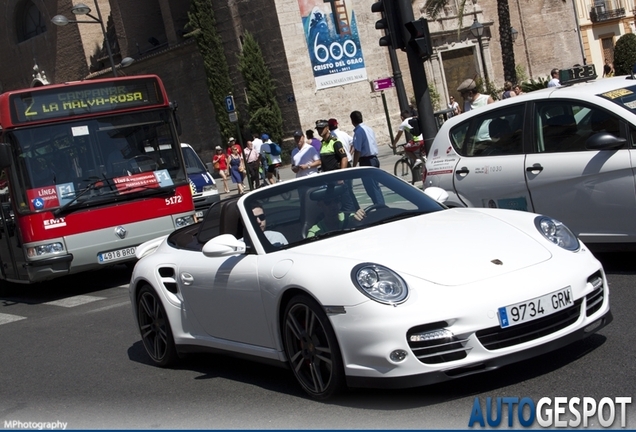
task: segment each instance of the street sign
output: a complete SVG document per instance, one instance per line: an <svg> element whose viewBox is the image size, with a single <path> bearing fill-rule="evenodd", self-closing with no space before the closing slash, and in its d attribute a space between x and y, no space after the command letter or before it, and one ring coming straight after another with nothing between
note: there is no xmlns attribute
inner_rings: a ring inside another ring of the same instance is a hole
<svg viewBox="0 0 636 432"><path fill-rule="evenodd" d="M383 90L395 87L395 83L393 78L389 77L390 78L386 78L375 80L373 82L373 91L383 91Z"/></svg>
<svg viewBox="0 0 636 432"><path fill-rule="evenodd" d="M230 113L234 112L235 110L234 100L232 95L228 95L225 99L226 107L227 112Z"/></svg>
<svg viewBox="0 0 636 432"><path fill-rule="evenodd" d="M229 121L233 123L236 123L238 120L238 116L236 112L234 111L229 113Z"/></svg>

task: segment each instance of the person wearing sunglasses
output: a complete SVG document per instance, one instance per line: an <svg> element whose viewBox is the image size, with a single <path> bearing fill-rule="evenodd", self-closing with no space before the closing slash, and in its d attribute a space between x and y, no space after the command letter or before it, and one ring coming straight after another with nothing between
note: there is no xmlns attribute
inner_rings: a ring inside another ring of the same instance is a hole
<svg viewBox="0 0 636 432"><path fill-rule="evenodd" d="M274 246L281 246L289 244L286 238L282 233L276 231L266 230L266 216L261 203L256 201L252 207L252 212L260 228L263 232L268 241Z"/></svg>

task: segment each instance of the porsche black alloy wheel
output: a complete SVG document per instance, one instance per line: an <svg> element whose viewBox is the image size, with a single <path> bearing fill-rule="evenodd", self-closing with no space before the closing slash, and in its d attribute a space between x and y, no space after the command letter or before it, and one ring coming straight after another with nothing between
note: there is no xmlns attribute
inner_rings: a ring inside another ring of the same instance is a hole
<svg viewBox="0 0 636 432"><path fill-rule="evenodd" d="M140 289L138 296L137 307L137 319L144 347L146 351L154 363L160 366L165 367L174 363L177 359L177 354L175 345L169 322L164 307L155 291L150 286L146 285Z"/></svg>
<svg viewBox="0 0 636 432"><path fill-rule="evenodd" d="M287 306L284 318L283 334L285 351L291 368L298 381L309 395L316 399L326 399L341 390L344 386L344 371L339 347L331 325L324 311L313 299L306 295L298 295L291 300Z"/></svg>

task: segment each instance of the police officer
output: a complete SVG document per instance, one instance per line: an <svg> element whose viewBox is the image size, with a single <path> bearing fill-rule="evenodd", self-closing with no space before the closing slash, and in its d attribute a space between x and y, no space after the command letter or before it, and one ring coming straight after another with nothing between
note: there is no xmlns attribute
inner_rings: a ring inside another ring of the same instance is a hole
<svg viewBox="0 0 636 432"><path fill-rule="evenodd" d="M332 135L329 129L327 120L318 120L316 123L316 130L321 138L322 139L320 153L322 171L329 171L337 169L349 167L349 164L346 152L343 145L336 137Z"/></svg>
<svg viewBox="0 0 636 432"><path fill-rule="evenodd" d="M329 129L327 120L318 120L316 123L316 130L322 139L320 152L321 166L321 171L328 171L350 167L345 149L340 141L333 135ZM341 197L341 207L342 211L349 214L357 211L359 207L353 194L350 179L345 182L345 190Z"/></svg>

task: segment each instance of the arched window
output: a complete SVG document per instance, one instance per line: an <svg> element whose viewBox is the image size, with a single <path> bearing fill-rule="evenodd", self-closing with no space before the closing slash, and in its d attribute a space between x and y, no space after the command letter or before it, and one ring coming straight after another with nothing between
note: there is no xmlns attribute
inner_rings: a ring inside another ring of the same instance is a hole
<svg viewBox="0 0 636 432"><path fill-rule="evenodd" d="M30 39L46 31L46 25L43 16L38 8L32 0L28 0L21 3L18 7L16 15L16 24L18 40L20 42Z"/></svg>

